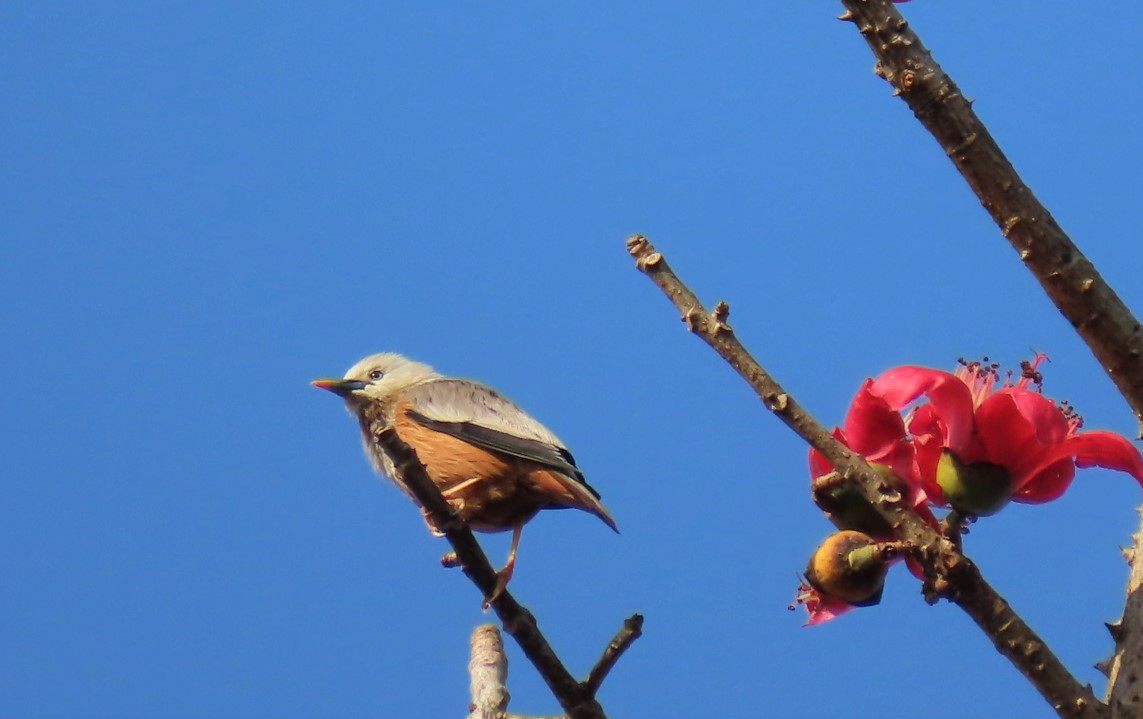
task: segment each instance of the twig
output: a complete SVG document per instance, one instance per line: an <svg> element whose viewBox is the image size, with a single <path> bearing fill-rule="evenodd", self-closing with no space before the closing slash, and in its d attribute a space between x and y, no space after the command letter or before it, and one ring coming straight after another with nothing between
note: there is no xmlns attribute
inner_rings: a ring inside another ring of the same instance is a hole
<svg viewBox="0 0 1143 719"><path fill-rule="evenodd" d="M493 624L485 624L477 627L472 634L469 668L470 676L470 688L472 700L468 719L500 719L506 711L510 696L505 684L508 666L500 632Z"/></svg>
<svg viewBox="0 0 1143 719"><path fill-rule="evenodd" d="M602 656L586 677L583 683L584 687L594 696L604 680L619 659L626 651L642 634L643 618L642 614L634 614L625 620L623 626L607 646Z"/></svg>
<svg viewBox="0 0 1143 719"><path fill-rule="evenodd" d="M497 575L466 522L457 515L431 480L416 454L391 428L376 422L370 430L374 440L385 448L394 459L395 468L437 529L445 536L455 552L455 557L465 573L486 597L491 596L497 584ZM595 697L595 690L576 680L568 671L541 632L534 616L506 590L490 603L507 633L511 635L540 674L570 719L606 719L606 715Z"/></svg>
<svg viewBox="0 0 1143 719"><path fill-rule="evenodd" d="M946 152L1030 271L1034 274L1054 304L1086 342L1134 411L1143 437L1143 329L1133 314L1028 188L949 75L940 66L894 5L887 0L841 0L846 9L840 19L853 21L877 58L876 73L887 80Z"/></svg>
<svg viewBox="0 0 1143 719"><path fill-rule="evenodd" d="M806 411L760 365L740 343L729 324L729 305L722 301L709 313L691 290L674 274L661 254L642 235L634 235L627 240L628 250L635 260L637 268L652 279L678 308L687 327L713 348L747 381L765 404L786 425L822 453L846 477L889 524L900 539L918 549L916 553L927 575L925 595L932 602L943 596L961 607L991 638L998 651L1023 673L1060 715L1068 719L1106 719L1108 707L1097 700L1089 687L1080 684L1032 629L1013 611L1006 601L984 580L977 567L952 543L918 517L898 492L884 492L884 480L864 459L833 438L826 428Z"/></svg>

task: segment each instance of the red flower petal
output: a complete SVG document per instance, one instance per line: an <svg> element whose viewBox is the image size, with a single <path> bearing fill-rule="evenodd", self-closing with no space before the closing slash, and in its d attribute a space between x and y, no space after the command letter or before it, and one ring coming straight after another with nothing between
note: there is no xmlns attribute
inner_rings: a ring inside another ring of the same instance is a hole
<svg viewBox="0 0 1143 719"><path fill-rule="evenodd" d="M944 437L943 425L931 404L924 404L911 411L907 424L908 432L915 437L934 437L943 442Z"/></svg>
<svg viewBox="0 0 1143 719"><path fill-rule="evenodd" d="M923 486L916 469L914 444L903 437L887 451L878 456L867 457L868 461L874 461L890 467L912 489L915 500L917 491L922 491Z"/></svg>
<svg viewBox="0 0 1143 719"><path fill-rule="evenodd" d="M943 494L936 480L937 467L944 447L944 438L943 429L932 405L926 404L915 409L908 424L909 430L913 436L914 468L913 472L924 496L938 505L946 504Z"/></svg>
<svg viewBox="0 0 1143 719"><path fill-rule="evenodd" d="M1054 500L1060 497L1070 485L1075 475L1075 464L1071 457L1065 457L1049 465L1035 474L1023 487L1014 493L1013 500L1022 503L1042 503Z"/></svg>
<svg viewBox="0 0 1143 719"><path fill-rule="evenodd" d="M828 621L856 608L855 606L835 597L822 593L804 582L799 588L797 601L804 605L809 615L809 620L802 626L811 626Z"/></svg>
<svg viewBox="0 0 1143 719"><path fill-rule="evenodd" d="M1111 431L1095 430L1074 435L1057 444L1045 449L1040 455L1038 464L1028 469L1028 476L1023 479L1016 497L1018 501L1033 503L1049 501L1060 496L1072 480L1077 465L1082 468L1095 466L1127 472L1143 485L1143 457L1135 446L1125 437Z"/></svg>
<svg viewBox="0 0 1143 719"><path fill-rule="evenodd" d="M1127 472L1143 486L1143 457L1138 449L1125 437L1113 432L1102 430L1094 430L1074 435L1063 442L1063 446L1074 454L1077 465L1081 468L1095 466Z"/></svg>
<svg viewBox="0 0 1143 719"><path fill-rule="evenodd" d="M927 396L942 427L946 445L959 454L968 452L974 432L973 411L974 407L970 389L961 379L948 372L917 366L901 366L887 371L874 381L870 389L872 393L883 398L892 409L901 410L923 395Z"/></svg>
<svg viewBox="0 0 1143 719"><path fill-rule="evenodd" d="M998 391L996 395L1009 395L1022 415L1035 426L1038 439L1045 444L1055 444L1063 441L1068 435L1068 422L1062 410L1051 400L1037 392L1021 388L1005 388Z"/></svg>
<svg viewBox="0 0 1143 719"><path fill-rule="evenodd" d="M1019 490L1039 471L1060 457L1048 457L1046 453L1051 445L1041 441L1037 427L1020 408L1013 393L1005 392L995 394L985 399L977 410L976 419L979 437L985 449L985 457L960 458L969 462L985 460L1004 467L1011 473L1014 490ZM1053 406L1053 410L1058 414L1062 414Z"/></svg>
<svg viewBox="0 0 1143 719"><path fill-rule="evenodd" d="M808 460L811 479L822 476L832 471L833 465L815 448L810 446Z"/></svg>
<svg viewBox="0 0 1143 719"><path fill-rule="evenodd" d="M881 397L871 391L873 380L867 379L857 393L848 411L844 425L845 434L849 439L849 447L867 457L883 454L891 449L893 445L905 437L904 421L897 409L891 406Z"/></svg>
<svg viewBox="0 0 1143 719"><path fill-rule="evenodd" d="M918 560L911 555L906 555L905 559L905 563L910 573L915 577L923 582L926 581L926 576L924 568Z"/></svg>
<svg viewBox="0 0 1143 719"><path fill-rule="evenodd" d="M816 478L824 475L834 470L834 465L819 451L815 448L811 446L809 452L809 462L811 478ZM837 439L843 444L849 446L847 439L842 429L836 427L832 434Z"/></svg>

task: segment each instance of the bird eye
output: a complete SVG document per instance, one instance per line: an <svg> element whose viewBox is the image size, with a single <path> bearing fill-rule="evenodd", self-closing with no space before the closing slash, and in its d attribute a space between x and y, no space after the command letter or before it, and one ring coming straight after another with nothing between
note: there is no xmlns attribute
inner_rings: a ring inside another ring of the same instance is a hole
<svg viewBox="0 0 1143 719"><path fill-rule="evenodd" d="M368 377L369 375L370 380L376 381L381 379L384 375L383 371L377 369L373 369L375 370L370 371Z"/></svg>

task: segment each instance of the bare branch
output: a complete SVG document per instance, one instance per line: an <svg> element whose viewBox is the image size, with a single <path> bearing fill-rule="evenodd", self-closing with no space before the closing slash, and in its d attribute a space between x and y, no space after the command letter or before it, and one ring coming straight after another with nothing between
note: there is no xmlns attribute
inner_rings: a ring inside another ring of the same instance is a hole
<svg viewBox="0 0 1143 719"><path fill-rule="evenodd" d="M473 633L471 643L470 673L472 702L467 719L568 719L566 715L547 716L522 715L506 711L510 696L505 683L507 675L508 663L499 629L491 624L477 626Z"/></svg>
<svg viewBox="0 0 1143 719"><path fill-rule="evenodd" d="M584 687L593 696L597 693L600 686L618 660L642 633L643 621L643 616L639 614L634 614L625 620L623 626L617 633L606 648L600 659L591 670L583 683Z"/></svg>
<svg viewBox="0 0 1143 719"><path fill-rule="evenodd" d="M977 567L947 538L927 525L864 459L833 438L827 429L807 412L759 364L741 344L729 324L729 305L722 301L709 313L691 290L674 274L661 254L642 235L633 235L626 243L638 269L650 277L677 307L688 328L718 352L751 386L767 408L796 433L821 452L858 490L890 525L899 538L916 548L927 577L924 593L932 603L942 596L961 607L991 639L998 651L1023 673L1060 715L1068 719L1106 719L1108 707L1097 700L1089 687L1080 684L1032 629L1013 610L1007 602L984 580Z"/></svg>
<svg viewBox="0 0 1143 719"><path fill-rule="evenodd" d="M508 665L500 633L496 626L489 624L477 626L472 635L469 667L470 677L470 687L472 702L468 719L500 719L506 711L510 696L505 684Z"/></svg>
<svg viewBox="0 0 1143 719"><path fill-rule="evenodd" d="M945 73L897 9L889 0L841 0L847 11L841 18L853 21L877 58L875 73L887 80L946 152L1030 271L1034 274L1054 304L1086 342L1132 408L1143 437L1143 329L1137 319L1028 188L949 75Z"/></svg>

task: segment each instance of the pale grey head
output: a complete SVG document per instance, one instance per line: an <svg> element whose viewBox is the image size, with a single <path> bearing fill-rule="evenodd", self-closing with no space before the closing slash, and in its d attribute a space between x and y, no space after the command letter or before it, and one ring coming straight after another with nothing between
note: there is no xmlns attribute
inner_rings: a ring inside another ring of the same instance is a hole
<svg viewBox="0 0 1143 719"><path fill-rule="evenodd" d="M441 377L431 366L408 359L398 353L382 352L365 357L348 370L342 379L320 379L313 382L314 386L329 390L341 396L351 405L371 401L382 402L392 399L399 393L420 383Z"/></svg>

